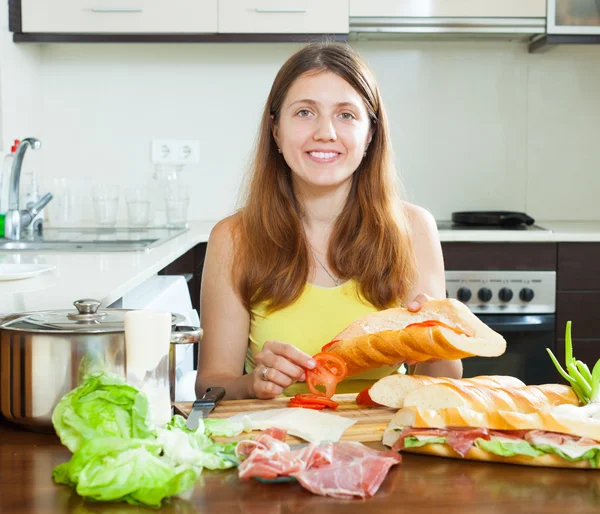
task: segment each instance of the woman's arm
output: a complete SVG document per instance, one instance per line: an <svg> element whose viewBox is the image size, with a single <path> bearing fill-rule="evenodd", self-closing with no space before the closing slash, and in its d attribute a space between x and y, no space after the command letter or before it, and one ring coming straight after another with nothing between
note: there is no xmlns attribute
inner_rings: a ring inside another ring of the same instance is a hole
<svg viewBox="0 0 600 514"><path fill-rule="evenodd" d="M304 379L304 369L316 366L309 355L288 344L274 341L267 341L261 351L254 356L255 368L252 374L242 375L248 347L250 316L237 294L231 276L234 252L231 230L234 218L227 218L217 224L211 233L208 244L202 277L201 300L201 323L204 333L200 346L196 387L196 393L198 397L202 396L207 388L213 386L225 387L227 399L259 398L264 399L276 397L296 381Z"/></svg>
<svg viewBox="0 0 600 514"><path fill-rule="evenodd" d="M445 299L446 293L443 255L437 227L433 217L426 209L406 203L407 210L413 233L413 241L418 274L416 282L412 290L407 296L409 310L418 310L426 299L425 295L437 299ZM417 364L412 371L415 374L456 378L462 378L462 362L458 360L450 361L444 360Z"/></svg>
<svg viewBox="0 0 600 514"><path fill-rule="evenodd" d="M249 314L236 294L232 283L231 270L233 251L233 243L231 235L232 218L227 218L216 225L210 235L203 270L200 304L201 320L204 335L199 348L198 372L196 382L196 395L201 397L209 386L220 386L226 388L226 399L238 399L251 397L252 375L242 375L246 355L250 322Z"/></svg>

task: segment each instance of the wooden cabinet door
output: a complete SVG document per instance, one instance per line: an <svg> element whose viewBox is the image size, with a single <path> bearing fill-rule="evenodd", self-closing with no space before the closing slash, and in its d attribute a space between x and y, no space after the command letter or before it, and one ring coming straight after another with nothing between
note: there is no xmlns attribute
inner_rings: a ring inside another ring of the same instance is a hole
<svg viewBox="0 0 600 514"><path fill-rule="evenodd" d="M432 0L428 1L418 0L350 0L350 16L355 17L506 17L511 18L546 17L546 0L495 0L491 1L473 0Z"/></svg>
<svg viewBox="0 0 600 514"><path fill-rule="evenodd" d="M312 33L327 34L341 34L348 33L349 21L348 0L219 0L219 33L285 33L308 34Z"/></svg>
<svg viewBox="0 0 600 514"><path fill-rule="evenodd" d="M21 0L22 10L22 32L27 33L145 33L151 34L170 33L217 33L217 0L51 0Z"/></svg>

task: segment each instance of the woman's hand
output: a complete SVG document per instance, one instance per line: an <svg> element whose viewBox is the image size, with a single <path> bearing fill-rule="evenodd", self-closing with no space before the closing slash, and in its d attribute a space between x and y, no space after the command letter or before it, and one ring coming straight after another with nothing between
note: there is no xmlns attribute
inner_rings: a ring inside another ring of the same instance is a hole
<svg viewBox="0 0 600 514"><path fill-rule="evenodd" d="M416 312L420 310L426 302L434 299L434 298L426 294L421 293L416 296L412 301L407 304L407 310L412 312Z"/></svg>
<svg viewBox="0 0 600 514"><path fill-rule="evenodd" d="M412 301L407 304L407 310L414 312L418 312L423 306L427 301L435 299L434 298L426 294L421 293L416 296ZM418 362L410 360L405 361L406 366L414 366ZM434 362L433 360L428 362Z"/></svg>
<svg viewBox="0 0 600 514"><path fill-rule="evenodd" d="M299 381L305 380L305 368L315 368L316 363L309 355L286 343L274 341L266 341L261 352L255 355L255 368L252 374L251 396L261 399L268 399L276 397L282 393L284 389Z"/></svg>

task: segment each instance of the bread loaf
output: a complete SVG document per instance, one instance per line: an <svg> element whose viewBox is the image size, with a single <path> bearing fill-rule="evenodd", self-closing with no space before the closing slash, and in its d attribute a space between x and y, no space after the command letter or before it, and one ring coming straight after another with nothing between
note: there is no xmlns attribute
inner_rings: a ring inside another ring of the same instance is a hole
<svg viewBox="0 0 600 514"><path fill-rule="evenodd" d="M458 380L449 378L414 375L394 374L383 378L376 382L369 390L369 395L374 402L392 408L402 408L404 405L404 398L413 391L432 384L447 383L451 384L457 382L469 386L512 387L525 387L525 384L517 378L508 376L483 376Z"/></svg>
<svg viewBox="0 0 600 514"><path fill-rule="evenodd" d="M445 444L428 444L424 446L403 449L403 452L407 452L419 454L462 459L509 464L527 465L529 466L562 468L573 469L591 469L592 467L588 460L583 460L572 462L566 460L555 454L546 454L534 457L523 455L516 455L507 457L494 454L473 446L464 457L455 452L452 448Z"/></svg>
<svg viewBox="0 0 600 514"><path fill-rule="evenodd" d="M388 309L367 315L354 322L334 338L331 343L323 347L323 351L333 353L343 358L348 367L348 375L352 376L367 370L387 365L393 365L407 360L421 362L437 359L455 360L476 355L490 357L501 355L505 351L506 342L502 336L491 329L480 320L462 303L453 299L427 301L418 312L411 312L403 308Z"/></svg>
<svg viewBox="0 0 600 514"><path fill-rule="evenodd" d="M428 428L464 427L483 428L494 430L539 430L560 433L600 441L600 419L593 419L581 420L574 416L564 416L556 411L527 414L503 411L485 412L478 412L467 408L455 407L437 410L419 408L415 407L405 407L397 412L391 420L383 436L383 444L390 446L398 439L399 431L405 427Z"/></svg>
<svg viewBox="0 0 600 514"><path fill-rule="evenodd" d="M550 384L511 388L473 387L466 385L460 381L449 383L438 383L417 389L406 395L404 399L404 406L414 406L426 409L442 409L450 407L463 407L481 412L492 412L498 410L525 413L532 413L550 409L555 406L563 404L579 405L579 401L575 393L569 386L557 384Z"/></svg>

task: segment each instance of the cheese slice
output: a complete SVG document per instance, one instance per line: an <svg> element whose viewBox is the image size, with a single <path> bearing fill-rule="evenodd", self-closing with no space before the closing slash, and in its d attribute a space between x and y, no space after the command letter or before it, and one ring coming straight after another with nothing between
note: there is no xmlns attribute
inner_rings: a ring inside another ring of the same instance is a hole
<svg viewBox="0 0 600 514"><path fill-rule="evenodd" d="M325 441L337 442L345 431L357 421L337 415L308 409L296 408L284 408L282 409L271 409L249 413L238 414L227 419L233 422L239 422L253 430L264 430L272 427L287 430L289 434L316 444Z"/></svg>

